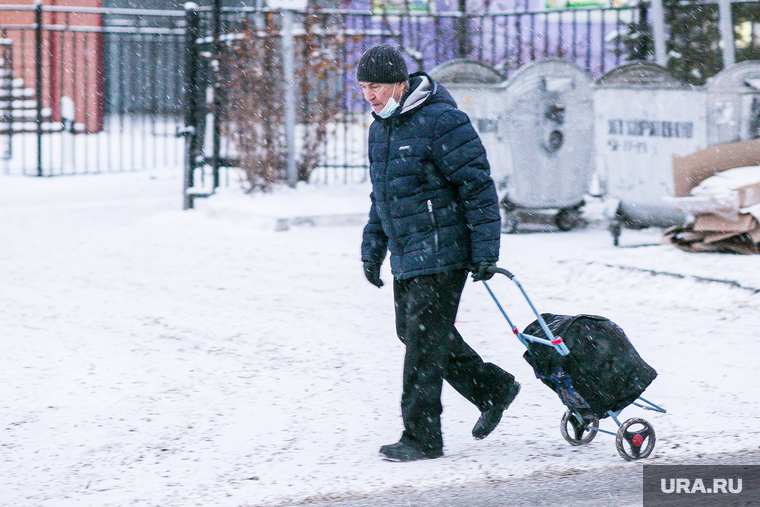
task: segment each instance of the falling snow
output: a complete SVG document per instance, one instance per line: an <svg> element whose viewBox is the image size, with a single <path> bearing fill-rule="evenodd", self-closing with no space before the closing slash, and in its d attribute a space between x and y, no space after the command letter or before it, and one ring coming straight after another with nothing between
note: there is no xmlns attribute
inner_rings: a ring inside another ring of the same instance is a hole
<svg viewBox="0 0 760 507"><path fill-rule="evenodd" d="M537 471L594 470L622 463L611 436L600 435L588 446L572 447L561 438L558 425L564 410L557 396L538 380L522 357L523 349L479 282L466 285L457 324L464 337L485 358L512 372L522 384L522 391L492 436L479 442L469 435L478 411L449 388L443 388L445 456L437 460L402 465L381 461L377 448L399 438L402 345L394 335L393 300L387 263L381 272L387 286L379 290L364 280L359 254L361 219L369 208L369 185L301 186L249 197L233 187L196 203L196 210L181 212L181 174L166 171L40 179L0 176L0 324L0 504L18 506L187 506L290 505L306 498L340 498L404 488L408 491L529 476ZM501 265L515 273L540 311L569 315L584 313L606 316L623 328L638 352L659 374L645 395L669 411L665 415L628 407L620 417L645 417L656 429L657 445L648 463L674 463L711 452L758 449L760 401L755 386L760 345L760 256L687 253L659 243L661 230L624 231L617 249L603 226L562 233L526 232L502 236ZM503 276L490 284L515 323L523 328L535 319L516 287Z"/></svg>

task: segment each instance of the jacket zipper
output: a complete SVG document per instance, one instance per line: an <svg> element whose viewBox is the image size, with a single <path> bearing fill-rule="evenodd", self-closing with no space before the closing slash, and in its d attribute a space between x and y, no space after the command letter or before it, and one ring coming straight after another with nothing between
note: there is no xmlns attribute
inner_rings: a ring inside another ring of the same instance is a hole
<svg viewBox="0 0 760 507"><path fill-rule="evenodd" d="M437 226L435 218L433 205L432 200L428 199L427 204L428 214L430 218L431 224L433 228L434 240L434 248L437 253L439 246L439 239Z"/></svg>
<svg viewBox="0 0 760 507"><path fill-rule="evenodd" d="M390 160L391 137L395 121L392 117L388 125L386 142L385 163L383 170L383 178L382 176L383 187L384 203L388 208L388 186L387 184L388 178L387 174L388 164ZM393 222L392 220L388 220L388 227L392 230L394 229ZM395 236L395 231L391 231L393 236Z"/></svg>

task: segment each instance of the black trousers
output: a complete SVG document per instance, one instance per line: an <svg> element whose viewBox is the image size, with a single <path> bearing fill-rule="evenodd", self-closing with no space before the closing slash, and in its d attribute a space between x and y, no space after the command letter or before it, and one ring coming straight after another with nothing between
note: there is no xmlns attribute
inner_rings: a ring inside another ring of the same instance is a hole
<svg viewBox="0 0 760 507"><path fill-rule="evenodd" d="M485 363L477 353L465 342L454 326L457 311L467 275L466 270L457 270L402 280L394 279L394 295L397 335L406 347L403 374L403 390L401 404L404 430L401 441L424 450L441 449L443 445L440 416L442 412L441 397L442 383L445 379L453 388L482 411L502 402L514 380L513 376L492 363Z"/></svg>

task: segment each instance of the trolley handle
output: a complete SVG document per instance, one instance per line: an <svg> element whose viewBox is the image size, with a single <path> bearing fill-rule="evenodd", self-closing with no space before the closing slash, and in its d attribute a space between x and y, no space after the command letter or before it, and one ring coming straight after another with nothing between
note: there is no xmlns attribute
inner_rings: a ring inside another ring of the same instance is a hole
<svg viewBox="0 0 760 507"><path fill-rule="evenodd" d="M520 283L511 272L505 269L494 266L488 269L488 272L502 274L506 276L516 284L534 313L540 326L544 332L548 339L541 338L519 332L517 328L512 322L486 281L482 281L484 285L514 333L527 348L529 342L534 342L553 347L558 354L565 356L569 354L569 350L561 337L555 337L542 317L535 307Z"/></svg>
<svg viewBox="0 0 760 507"><path fill-rule="evenodd" d="M486 270L490 273L497 274L502 274L506 276L511 280L514 278L514 275L509 271L503 268L500 268L496 266L491 266Z"/></svg>

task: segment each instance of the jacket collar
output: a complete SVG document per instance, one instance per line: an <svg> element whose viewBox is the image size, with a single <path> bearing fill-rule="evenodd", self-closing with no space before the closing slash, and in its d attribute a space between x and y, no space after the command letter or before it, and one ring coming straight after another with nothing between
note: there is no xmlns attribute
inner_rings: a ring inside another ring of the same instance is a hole
<svg viewBox="0 0 760 507"><path fill-rule="evenodd" d="M435 93L436 83L430 79L426 74L420 75L413 75L411 79L411 88L402 99L399 109L401 109L400 114L404 114L413 110L419 107L429 99Z"/></svg>
<svg viewBox="0 0 760 507"><path fill-rule="evenodd" d="M425 103L436 93L438 86L428 75L420 72L411 75L409 80L410 84L410 88L402 97L399 106L393 114L387 118L382 118L372 111L372 114L375 119L382 122L386 122L393 118L404 115L419 108Z"/></svg>

